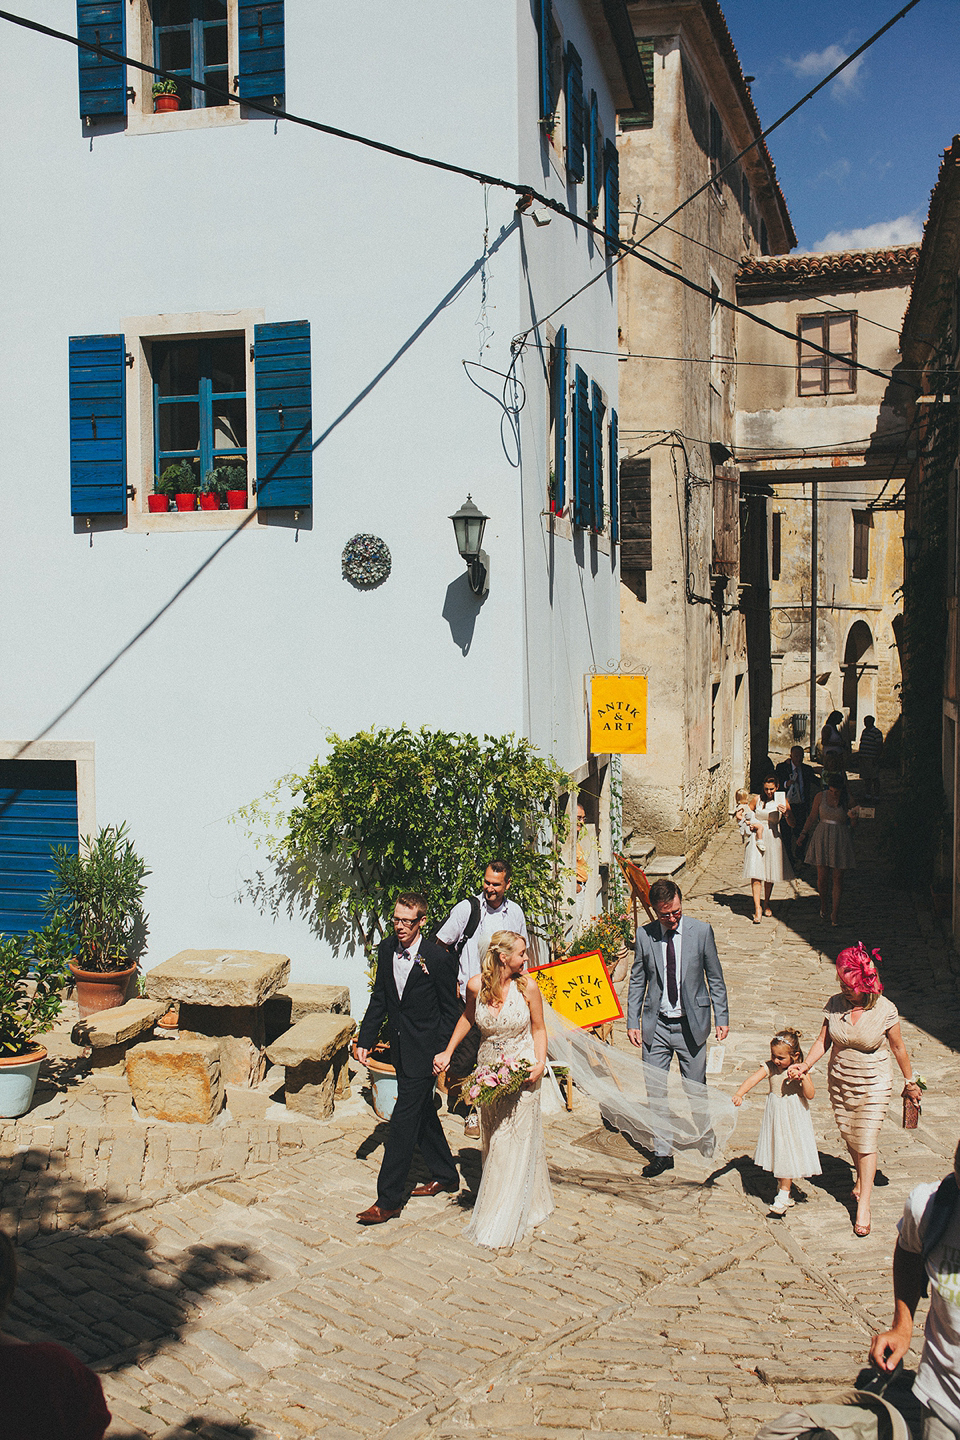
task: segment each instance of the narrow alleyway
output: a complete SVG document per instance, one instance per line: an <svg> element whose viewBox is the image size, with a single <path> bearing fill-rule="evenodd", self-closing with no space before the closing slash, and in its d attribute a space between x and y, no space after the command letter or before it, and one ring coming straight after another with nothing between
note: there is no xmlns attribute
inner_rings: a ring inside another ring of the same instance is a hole
<svg viewBox="0 0 960 1440"><path fill-rule="evenodd" d="M881 1139L881 1173L869 1239L854 1238L847 1200L851 1176L827 1101L822 1064L813 1109L825 1175L802 1186L805 1197L782 1221L766 1216L773 1182L750 1163L763 1101L751 1096L721 1164L681 1159L673 1173L646 1182L636 1151L601 1126L595 1107L578 1095L573 1113L551 1121L546 1135L558 1210L537 1237L506 1255L488 1256L463 1243L464 1207L446 1196L411 1201L400 1220L366 1231L353 1218L373 1197L383 1131L357 1089L332 1122L235 1126L213 1147L216 1129L168 1125L167 1169L130 1181L130 1165L144 1162L143 1126L116 1105L84 1127L68 1114L52 1124L7 1124L0 1133L5 1224L21 1221L22 1286L10 1327L23 1338L61 1338L100 1370L115 1418L111 1436L323 1437L327 1440L517 1437L574 1440L583 1435L745 1437L789 1402L851 1382L864 1363L871 1331L888 1323L894 1227L909 1188L946 1173L959 1132L960 1030L957 976L933 915L889 884L865 821L839 931L820 923L814 891L801 881L797 898L774 897L775 919L752 926L738 835L729 828L714 839L685 887L686 910L713 923L731 994L731 1033L715 1083L729 1092L766 1056L770 1034L784 1022L798 1025L809 1044L834 985L833 956L857 938L882 951L887 992L901 1010L906 1045L929 1086L919 1130L899 1129L899 1085ZM450 1135L472 1189L479 1179L479 1153L451 1120Z"/></svg>

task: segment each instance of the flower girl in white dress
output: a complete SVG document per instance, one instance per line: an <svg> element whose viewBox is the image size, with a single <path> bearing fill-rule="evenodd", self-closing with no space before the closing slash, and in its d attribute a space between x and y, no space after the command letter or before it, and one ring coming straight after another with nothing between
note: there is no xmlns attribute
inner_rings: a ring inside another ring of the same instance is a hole
<svg viewBox="0 0 960 1440"><path fill-rule="evenodd" d="M799 1031L785 1026L772 1038L770 1060L743 1082L732 1098L733 1105L739 1107L746 1094L765 1079L768 1083L768 1093L753 1163L774 1174L780 1187L771 1207L771 1214L781 1216L795 1203L791 1195L793 1179L822 1174L808 1102L816 1093L807 1073L798 1079L788 1079L786 1073L789 1067L803 1060ZM775 1086L774 1080L782 1076L780 1086Z"/></svg>
<svg viewBox="0 0 960 1440"><path fill-rule="evenodd" d="M491 936L479 976L469 979L465 1009L445 1051L435 1057L435 1073L447 1070L454 1050L475 1022L483 1037L478 1056L479 1066L495 1065L504 1058L529 1060L532 1068L525 1087L480 1107L483 1166L481 1183L466 1237L487 1248L508 1248L552 1213L554 1205L547 1167L541 1117L541 1081L546 1065L547 1040L540 989L525 969L527 954L524 938L512 931L498 931Z"/></svg>

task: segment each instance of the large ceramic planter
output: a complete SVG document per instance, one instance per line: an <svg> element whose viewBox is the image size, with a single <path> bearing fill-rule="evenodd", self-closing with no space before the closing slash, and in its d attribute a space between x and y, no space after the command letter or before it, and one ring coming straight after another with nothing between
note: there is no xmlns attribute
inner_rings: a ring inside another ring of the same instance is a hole
<svg viewBox="0 0 960 1440"><path fill-rule="evenodd" d="M85 1018L93 1014L122 1005L126 999L130 982L136 971L136 965L132 965L123 970L101 972L84 970L71 962L68 967L75 983L80 1019Z"/></svg>
<svg viewBox="0 0 960 1440"><path fill-rule="evenodd" d="M370 1080L374 1112L381 1120L389 1120L393 1112L397 1096L397 1081L395 1067L370 1056L366 1063Z"/></svg>
<svg viewBox="0 0 960 1440"><path fill-rule="evenodd" d="M16 1118L26 1113L32 1103L40 1067L47 1054L45 1047L37 1047L26 1055L0 1058L0 1118Z"/></svg>

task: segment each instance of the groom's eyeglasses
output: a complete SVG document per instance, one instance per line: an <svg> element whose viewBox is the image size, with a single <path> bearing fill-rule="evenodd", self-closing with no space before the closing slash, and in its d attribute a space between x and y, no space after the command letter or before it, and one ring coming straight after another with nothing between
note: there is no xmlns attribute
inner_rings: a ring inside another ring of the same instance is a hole
<svg viewBox="0 0 960 1440"><path fill-rule="evenodd" d="M408 918L402 918L395 915L393 919L394 928L402 928L400 927L410 928L414 927L419 921L420 917L416 917L412 919Z"/></svg>

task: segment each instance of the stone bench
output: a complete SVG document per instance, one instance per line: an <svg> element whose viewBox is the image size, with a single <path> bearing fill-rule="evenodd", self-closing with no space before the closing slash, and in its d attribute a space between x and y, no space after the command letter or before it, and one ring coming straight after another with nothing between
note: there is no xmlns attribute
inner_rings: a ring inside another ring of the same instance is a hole
<svg viewBox="0 0 960 1440"><path fill-rule="evenodd" d="M349 1015L315 1012L306 1015L268 1047L267 1054L272 1063L285 1066L285 1102L288 1110L303 1113L318 1119L327 1119L334 1114L335 1098L349 1095L349 1044L357 1024Z"/></svg>
<svg viewBox="0 0 960 1440"><path fill-rule="evenodd" d="M264 1008L267 1047L304 1017L312 1013L323 1013L350 1014L350 995L348 986L305 983L291 983L267 998Z"/></svg>
<svg viewBox="0 0 960 1440"><path fill-rule="evenodd" d="M180 1002L179 1027L181 1039L204 1037L218 1039L224 1082L253 1087L264 1077L266 1041L264 1011L266 1002L289 978L290 958L277 954L237 950L185 950L146 973L146 986L151 999Z"/></svg>
<svg viewBox="0 0 960 1440"><path fill-rule="evenodd" d="M143 1117L185 1123L210 1123L223 1107L225 1092L220 1060L219 1040L200 1037L181 1039L134 1045L126 1055L126 1073L138 1113Z"/></svg>
<svg viewBox="0 0 960 1440"><path fill-rule="evenodd" d="M167 1008L166 1003L145 999L134 999L122 1005L97 1013L77 1022L72 1029L71 1038L74 1044L91 1048L90 1069L102 1073L124 1074L127 1053L133 1043L145 1032L151 1031Z"/></svg>

